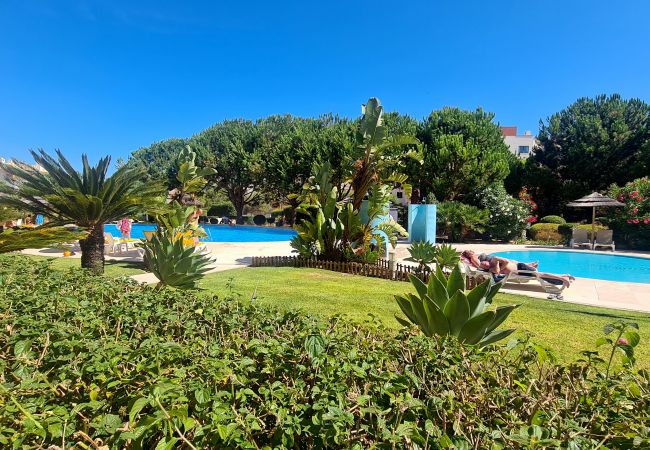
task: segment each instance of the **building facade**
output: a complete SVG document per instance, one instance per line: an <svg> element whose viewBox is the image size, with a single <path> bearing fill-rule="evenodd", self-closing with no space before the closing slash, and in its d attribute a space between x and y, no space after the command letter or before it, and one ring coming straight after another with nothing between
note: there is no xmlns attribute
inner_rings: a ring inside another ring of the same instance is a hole
<svg viewBox="0 0 650 450"><path fill-rule="evenodd" d="M528 158L533 151L537 141L530 131L525 131L523 135L517 135L517 127L509 126L501 126L501 131L505 142L513 154L519 158L524 159Z"/></svg>

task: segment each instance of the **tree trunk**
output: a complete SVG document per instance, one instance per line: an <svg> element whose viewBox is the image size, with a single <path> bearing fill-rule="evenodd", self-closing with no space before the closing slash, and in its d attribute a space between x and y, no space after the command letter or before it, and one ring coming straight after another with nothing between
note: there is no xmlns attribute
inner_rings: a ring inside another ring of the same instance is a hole
<svg viewBox="0 0 650 450"><path fill-rule="evenodd" d="M84 239L80 240L81 256L81 267L91 269L96 274L103 274L104 270L104 237L103 224L96 224L90 231L89 235Z"/></svg>

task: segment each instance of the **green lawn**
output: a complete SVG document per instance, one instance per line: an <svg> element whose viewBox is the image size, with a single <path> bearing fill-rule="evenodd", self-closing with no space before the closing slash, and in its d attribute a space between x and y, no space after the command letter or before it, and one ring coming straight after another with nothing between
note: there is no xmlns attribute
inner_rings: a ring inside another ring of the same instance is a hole
<svg viewBox="0 0 650 450"><path fill-rule="evenodd" d="M314 314L331 315L340 314L357 321L366 321L371 313L390 327L399 327L393 315L400 312L392 295L412 291L410 283L368 278L315 269L275 268L245 268L210 274L204 278L201 287L222 296L230 289L226 286L230 279L233 291L248 299L255 293L257 302L282 308L298 308ZM601 335L603 325L618 320L634 321L639 324L642 339L637 349L637 358L641 366L650 367L650 314L637 313L577 305L569 303L508 294L499 294L494 301L498 305L517 303L522 305L512 313L504 325L529 332L534 336L534 340L554 350L557 356L564 361L575 359L581 350L594 348L593 342Z"/></svg>

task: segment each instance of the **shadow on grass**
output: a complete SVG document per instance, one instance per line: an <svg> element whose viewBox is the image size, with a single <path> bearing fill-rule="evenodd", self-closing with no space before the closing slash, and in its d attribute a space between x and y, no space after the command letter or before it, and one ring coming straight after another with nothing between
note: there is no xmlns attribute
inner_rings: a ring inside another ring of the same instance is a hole
<svg viewBox="0 0 650 450"><path fill-rule="evenodd" d="M576 309L561 308L557 308L556 311L561 312L566 312L585 315L592 316L607 318L628 320L632 321L634 320L645 319L645 317L635 317L627 315L630 312L626 311L621 311L621 314L609 313L603 312L587 311ZM641 315L644 314L640 312L637 314ZM650 314L649 316L646 318L650 318Z"/></svg>
<svg viewBox="0 0 650 450"><path fill-rule="evenodd" d="M105 260L105 266L113 266L122 268L146 271L146 267L142 261L136 261L114 260Z"/></svg>

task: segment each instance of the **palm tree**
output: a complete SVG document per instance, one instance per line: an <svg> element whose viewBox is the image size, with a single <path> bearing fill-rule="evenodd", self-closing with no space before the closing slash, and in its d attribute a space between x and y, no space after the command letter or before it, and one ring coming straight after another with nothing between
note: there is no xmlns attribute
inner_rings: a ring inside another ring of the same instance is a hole
<svg viewBox="0 0 650 450"><path fill-rule="evenodd" d="M57 149L58 161L43 150L30 152L35 161L44 171L24 163L20 163L6 169L18 180L14 189L5 187L3 191L5 195L0 196L0 204L37 214L42 214L50 218L53 225L74 224L89 231L87 237L79 241L81 249L81 266L99 274L104 272L104 224L121 218L138 214L160 200L162 188L155 183L142 183L142 174L124 165L109 177L107 175L111 160L110 156L102 158L95 167L90 167L86 154L82 155L83 170L80 174Z"/></svg>

